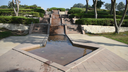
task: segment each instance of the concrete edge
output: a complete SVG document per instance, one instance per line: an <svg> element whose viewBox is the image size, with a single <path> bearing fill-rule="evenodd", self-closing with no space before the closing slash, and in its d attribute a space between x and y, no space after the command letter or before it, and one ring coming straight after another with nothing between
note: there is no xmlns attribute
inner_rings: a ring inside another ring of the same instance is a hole
<svg viewBox="0 0 128 72"><path fill-rule="evenodd" d="M50 64L49 62L48 64L49 60L38 56L33 54L26 51L24 50L31 49L37 47L41 47L41 45L40 44L36 45L33 45L26 47L21 48L23 47L20 48L13 48L13 50L17 51L23 54L35 59L46 64L47 64L60 70L66 72L70 71L71 69L77 66L86 61L90 58L97 54L101 51L105 49L104 48L93 43L83 43L72 41L72 39L71 39L67 36L72 43L73 45L77 45L87 47L93 47L94 49L99 48L97 50L93 51L93 52L86 55L82 57L81 58L74 61L64 66L54 62L50 61ZM47 37L42 41L45 43L46 43L49 35L44 36Z"/></svg>

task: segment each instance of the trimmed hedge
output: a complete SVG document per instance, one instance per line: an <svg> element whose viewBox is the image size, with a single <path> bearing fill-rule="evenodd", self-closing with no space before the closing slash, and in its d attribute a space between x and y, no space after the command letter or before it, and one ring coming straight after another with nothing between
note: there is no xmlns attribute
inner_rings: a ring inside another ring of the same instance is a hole
<svg viewBox="0 0 128 72"><path fill-rule="evenodd" d="M80 18L95 18L95 14L91 14L79 13L75 13L77 14L72 14L68 17L71 18L75 18L73 17ZM113 18L113 15L110 15L98 14L98 18ZM122 17L121 15L116 15L116 19L117 17L118 19ZM128 16L125 16L125 19L128 19Z"/></svg>
<svg viewBox="0 0 128 72"><path fill-rule="evenodd" d="M37 12L45 14L45 11L43 9L37 8L32 10L34 10L34 12Z"/></svg>
<svg viewBox="0 0 128 72"><path fill-rule="evenodd" d="M43 13L33 12L19 12L19 16L30 15L32 15L34 17L43 17L45 15ZM11 16L9 15L14 16L15 16L15 13L12 11L2 11L1 13L0 11L0 16Z"/></svg>
<svg viewBox="0 0 128 72"><path fill-rule="evenodd" d="M19 16L29 15L33 15L33 17L41 17L39 13L37 12L19 12ZM11 16L9 15L14 16L15 16L15 13L12 11L2 11L1 13L0 11L0 16Z"/></svg>
<svg viewBox="0 0 128 72"><path fill-rule="evenodd" d="M37 6L26 6L25 9L33 9L37 8Z"/></svg>
<svg viewBox="0 0 128 72"><path fill-rule="evenodd" d="M73 8L69 10L68 13L69 14L81 13L85 13L84 12L82 8Z"/></svg>
<svg viewBox="0 0 128 72"><path fill-rule="evenodd" d="M65 11L67 9L63 8L59 8L53 7L49 9L49 11L56 10Z"/></svg>
<svg viewBox="0 0 128 72"><path fill-rule="evenodd" d="M22 24L31 24L31 22L35 23L39 23L39 19L36 19L23 17L17 16L19 17L15 16L0 16L0 23L9 23Z"/></svg>
<svg viewBox="0 0 128 72"><path fill-rule="evenodd" d="M21 16L25 15L25 12L27 14L34 15L34 17L43 17L45 13L46 12L42 9L38 8L34 9L20 9L19 12L19 16ZM9 15L15 16L15 14L13 10L14 9L0 9L0 16L11 16Z"/></svg>
<svg viewBox="0 0 128 72"><path fill-rule="evenodd" d="M76 22L76 24L89 25L96 25L109 26L113 26L114 24L114 20L112 19L107 19L109 18L104 19L100 19L88 18L81 18L83 19L76 20L75 24ZM128 20L125 19L123 22L122 26L128 27ZM117 19L117 23L119 23L120 19Z"/></svg>
<svg viewBox="0 0 128 72"><path fill-rule="evenodd" d="M34 12L34 10L32 9L19 9L19 12ZM13 11L14 13L14 10L12 9L0 9L0 13L2 11Z"/></svg>

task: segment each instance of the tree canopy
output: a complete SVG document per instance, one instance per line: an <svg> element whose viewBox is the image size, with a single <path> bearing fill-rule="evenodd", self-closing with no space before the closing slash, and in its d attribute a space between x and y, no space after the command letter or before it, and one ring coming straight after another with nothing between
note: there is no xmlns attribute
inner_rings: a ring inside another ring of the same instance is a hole
<svg viewBox="0 0 128 72"><path fill-rule="evenodd" d="M105 2L103 2L100 0L98 0L97 3L97 8L99 8L100 9L104 3ZM94 7L94 4L91 6Z"/></svg>
<svg viewBox="0 0 128 72"><path fill-rule="evenodd" d="M1 8L5 9L9 7L7 5L3 5L1 6L0 7Z"/></svg>
<svg viewBox="0 0 128 72"><path fill-rule="evenodd" d="M74 4L73 7L84 8L84 5L81 3L77 3L79 4Z"/></svg>
<svg viewBox="0 0 128 72"><path fill-rule="evenodd" d="M111 4L109 3L107 3L103 6L105 6L105 9L110 10L111 10Z"/></svg>
<svg viewBox="0 0 128 72"><path fill-rule="evenodd" d="M110 10L111 10L111 3L105 3L104 7L105 5L105 9ZM117 2L115 5L116 9L117 7Z"/></svg>
<svg viewBox="0 0 128 72"><path fill-rule="evenodd" d="M117 10L122 11L125 9L125 6L123 2L120 2L117 6Z"/></svg>

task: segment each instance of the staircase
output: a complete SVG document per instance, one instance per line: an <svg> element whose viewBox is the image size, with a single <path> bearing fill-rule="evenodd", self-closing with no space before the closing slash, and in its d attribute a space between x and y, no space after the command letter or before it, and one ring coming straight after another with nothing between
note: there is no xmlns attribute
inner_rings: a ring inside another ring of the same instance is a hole
<svg viewBox="0 0 128 72"><path fill-rule="evenodd" d="M69 20L68 15L61 15L60 17L59 12L58 10L53 10L51 16L51 18L49 18L49 15L45 15L44 18L40 18L40 24L31 24L29 31L29 34L33 33L44 34L56 35L57 34L58 35L59 34L63 35L68 34L81 34L82 32L81 26L79 25L74 25L72 24L70 18ZM51 23L51 25L49 24ZM50 28L49 26L50 25Z"/></svg>
<svg viewBox="0 0 128 72"><path fill-rule="evenodd" d="M81 25L67 25L66 24L65 29L66 34L82 34L82 32Z"/></svg>
<svg viewBox="0 0 128 72"><path fill-rule="evenodd" d="M31 29L29 30L31 30L30 33L30 34L33 33L43 34L47 34L48 30L48 25L40 24L30 24L33 25Z"/></svg>
<svg viewBox="0 0 128 72"><path fill-rule="evenodd" d="M59 14L57 13L59 13L58 10L53 10L53 14L51 16L51 22L50 31L50 35L62 34L62 35L66 34L64 32L64 27L65 26L61 25L61 19Z"/></svg>

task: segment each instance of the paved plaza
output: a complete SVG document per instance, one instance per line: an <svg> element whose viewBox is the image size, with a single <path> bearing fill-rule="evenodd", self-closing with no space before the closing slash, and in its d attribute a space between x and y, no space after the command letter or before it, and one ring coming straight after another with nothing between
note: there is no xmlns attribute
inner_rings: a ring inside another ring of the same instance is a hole
<svg viewBox="0 0 128 72"><path fill-rule="evenodd" d="M98 53L94 55L79 65L74 68L70 69L70 71L68 72L128 72L128 45L111 39L105 37L99 36L90 36L79 34L68 34L67 36L69 37L72 42L85 43L91 44L92 43L102 46L104 49ZM47 35L45 34L29 34L31 35L23 36L13 36L5 38L1 40L0 41L0 72L63 72L63 71L58 69L58 68L51 66L48 65L38 60L26 55L12 49L12 48L25 47L31 46L34 45L41 45L41 44L43 40Z"/></svg>

